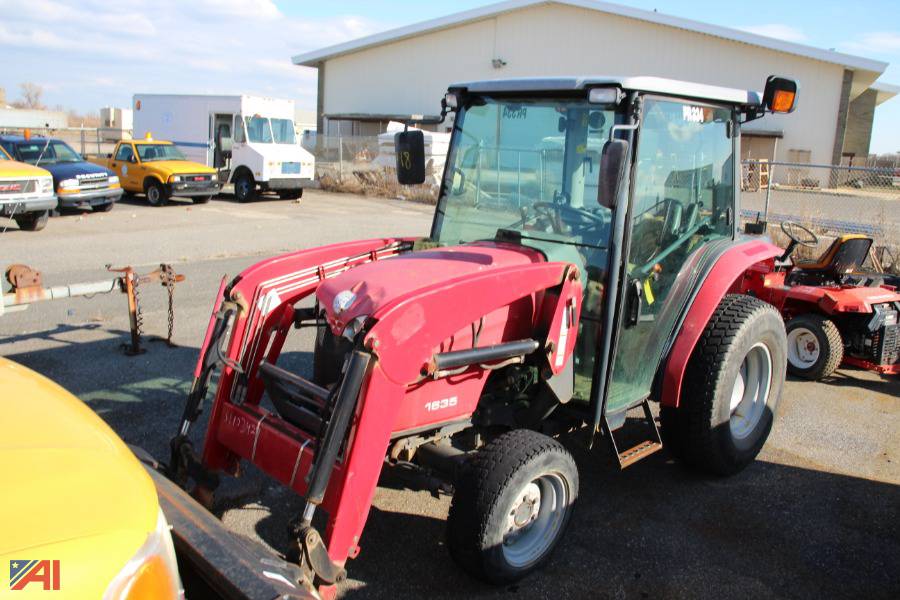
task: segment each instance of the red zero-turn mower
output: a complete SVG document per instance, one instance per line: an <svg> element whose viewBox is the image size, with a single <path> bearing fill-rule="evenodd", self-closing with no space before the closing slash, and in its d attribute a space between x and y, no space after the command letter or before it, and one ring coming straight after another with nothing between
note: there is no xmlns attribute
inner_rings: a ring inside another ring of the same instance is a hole
<svg viewBox="0 0 900 600"><path fill-rule="evenodd" d="M446 546L463 570L495 584L517 580L544 563L563 535L580 490L574 459L554 436L582 429L586 443L601 433L623 468L662 448L650 401L661 403L661 430L676 456L693 467L719 475L734 473L753 461L767 439L782 390L787 355L784 321L772 305L739 291L746 272L765 273L783 251L764 240L737 233L739 136L742 124L769 111L791 112L797 87L793 81L771 76L762 97L753 92L653 78L586 77L487 81L452 86L434 123L456 112L447 164L429 238L370 239L304 250L261 261L220 289L178 436L173 439L168 475L209 506L219 472L235 475L246 460L306 499L304 510L289 524L299 585L328 598L345 574L346 561L360 553L363 530L382 469L398 467L421 475L422 485L453 491ZM422 183L425 171L423 132L409 129L396 135L397 173L400 183ZM304 376L279 365L279 355L292 328L316 330L313 375ZM188 437L214 372L220 372L202 451L196 456ZM643 442L622 449L620 430L630 409L642 410ZM313 516L320 510L328 514L323 533L313 526Z"/></svg>
<svg viewBox="0 0 900 600"><path fill-rule="evenodd" d="M900 296L895 285L885 284L885 275L859 272L873 244L872 238L859 234L844 235L836 239L817 261L787 263L797 246L813 247L819 242L815 234L799 224L787 221L781 224L781 228L790 241L775 270L764 269L746 280L745 291L775 305L781 312L786 322L788 349L788 369L792 374L815 380L830 376L841 363L889 374L900 373Z"/></svg>

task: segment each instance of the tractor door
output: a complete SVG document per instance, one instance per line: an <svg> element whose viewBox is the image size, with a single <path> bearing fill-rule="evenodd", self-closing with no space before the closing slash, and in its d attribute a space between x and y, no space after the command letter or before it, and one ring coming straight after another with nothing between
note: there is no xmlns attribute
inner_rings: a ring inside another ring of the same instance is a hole
<svg viewBox="0 0 900 600"><path fill-rule="evenodd" d="M664 349L691 290L685 281L690 275L684 267L693 253L713 240L734 236L735 185L734 174L735 140L732 131L733 109L646 96L639 135L627 228L627 260L624 270L624 296L610 384L604 408L605 415L613 415L638 404L648 397Z"/></svg>

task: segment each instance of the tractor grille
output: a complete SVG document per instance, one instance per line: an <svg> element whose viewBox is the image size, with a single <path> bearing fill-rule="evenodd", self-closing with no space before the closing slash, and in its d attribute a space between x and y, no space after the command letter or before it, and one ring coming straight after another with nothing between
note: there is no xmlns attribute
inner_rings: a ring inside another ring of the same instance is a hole
<svg viewBox="0 0 900 600"><path fill-rule="evenodd" d="M881 365L891 365L897 363L900 358L900 324L893 324L882 328L874 333L872 337L872 347L874 362Z"/></svg>
<svg viewBox="0 0 900 600"><path fill-rule="evenodd" d="M79 187L81 191L100 189L108 187L108 175L104 173L95 173L93 174L89 174L79 175L76 177L79 183Z"/></svg>
<svg viewBox="0 0 900 600"><path fill-rule="evenodd" d="M5 194L11 194L30 193L35 191L36 187L36 180L7 180L5 181L0 181L0 195Z"/></svg>

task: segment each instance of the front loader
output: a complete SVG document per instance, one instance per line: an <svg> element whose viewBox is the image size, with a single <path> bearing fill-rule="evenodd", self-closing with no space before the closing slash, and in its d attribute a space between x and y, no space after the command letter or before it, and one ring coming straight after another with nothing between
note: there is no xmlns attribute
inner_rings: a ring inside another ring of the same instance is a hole
<svg viewBox="0 0 900 600"><path fill-rule="evenodd" d="M742 124L770 112L791 112L797 89L795 81L770 76L764 94L654 78L587 77L483 81L452 86L444 100L441 120L453 112L453 133L434 220L429 237L372 239L303 250L261 261L221 286L166 474L210 507L220 475L239 475L241 461L248 461L304 498L304 508L289 524L293 546L285 555L297 567L295 584L328 598L361 548L363 530L381 472L398 466L421 474L421 482L454 492L448 520L447 547L461 568L494 584L514 581L543 565L564 534L578 495L578 473L572 457L558 439L590 445L601 437L623 468L667 446L688 465L715 475L733 474L755 459L770 432L785 376L786 347L784 322L773 307L739 291L747 273L773 269L780 247L738 233L740 132ZM422 133L411 129L397 134L397 175L400 183L420 183L425 172ZM296 328L314 328L316 335L312 373L296 373L278 362L287 337ZM214 376L218 376L202 450L196 451L188 438ZM631 410L640 410L644 434L638 444L623 445L620 430ZM312 523L318 511L327 513L323 532ZM660 403L659 429L649 403Z"/></svg>

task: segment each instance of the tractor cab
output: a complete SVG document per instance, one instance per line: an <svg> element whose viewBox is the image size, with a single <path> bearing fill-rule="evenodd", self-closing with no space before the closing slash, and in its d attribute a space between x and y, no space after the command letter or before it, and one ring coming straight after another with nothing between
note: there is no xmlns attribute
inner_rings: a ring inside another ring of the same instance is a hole
<svg viewBox="0 0 900 600"><path fill-rule="evenodd" d="M440 247L490 243L538 251L544 260L575 263L585 276L583 304L568 396L599 422L601 414L620 421L625 410L651 397L658 365L670 348L674 331L693 292L691 278L698 268L729 247L737 236L739 131L742 123L759 115L761 99L756 93L648 77L626 78L558 78L485 81L451 86L444 100L445 111L456 113L444 178L429 242ZM398 150L398 178L405 183L416 183L424 160L415 131L397 134ZM794 83L773 77L765 94Z"/></svg>

